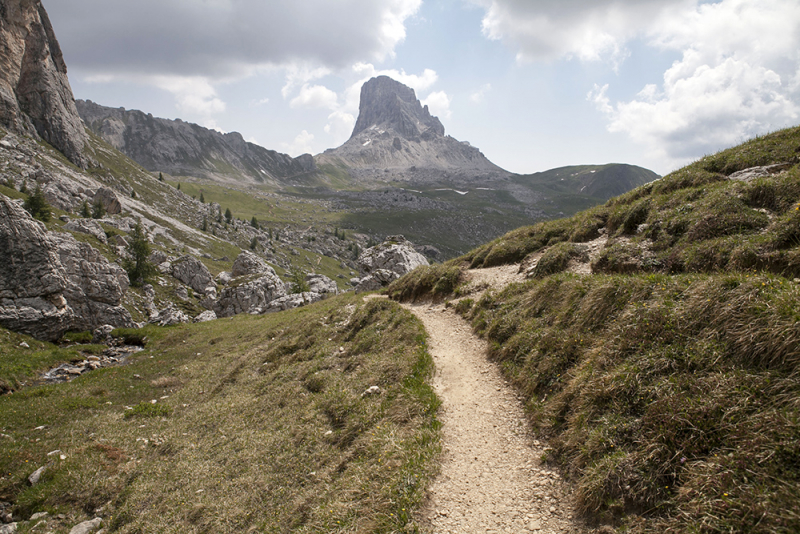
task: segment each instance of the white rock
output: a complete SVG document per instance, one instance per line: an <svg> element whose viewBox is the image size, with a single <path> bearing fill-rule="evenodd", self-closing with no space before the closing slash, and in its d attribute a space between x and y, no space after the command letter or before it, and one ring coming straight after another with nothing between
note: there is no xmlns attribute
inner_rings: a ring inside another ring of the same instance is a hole
<svg viewBox="0 0 800 534"><path fill-rule="evenodd" d="M97 530L100 526L102 522L102 518L97 517L89 521L85 521L75 526L71 529L69 534L89 534Z"/></svg>

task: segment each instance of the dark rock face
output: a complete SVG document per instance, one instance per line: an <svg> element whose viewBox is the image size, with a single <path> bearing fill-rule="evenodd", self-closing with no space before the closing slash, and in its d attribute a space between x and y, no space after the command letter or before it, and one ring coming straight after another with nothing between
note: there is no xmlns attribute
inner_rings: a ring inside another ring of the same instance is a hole
<svg viewBox="0 0 800 534"><path fill-rule="evenodd" d="M107 142L150 171L161 171L176 175L183 175L214 179L234 179L261 182L285 179L317 170L313 158L307 154L296 158L249 143L238 132L224 134L179 120L159 119L140 111L106 107L87 101L77 100L77 109L87 126Z"/></svg>
<svg viewBox="0 0 800 534"><path fill-rule="evenodd" d="M83 168L87 167L89 159L84 152L87 137L76 108L61 50L46 12L39 0L8 0L3 2L0 12L0 124L15 132L39 136L62 152L70 161Z"/></svg>
<svg viewBox="0 0 800 534"><path fill-rule="evenodd" d="M427 106L423 107L417 98L413 89L386 76L379 76L370 80L362 86L360 100L359 115L351 138L375 125L379 125L385 128L391 128L407 139L412 139L420 136L427 131L429 135L444 136L445 130L438 118L431 115ZM399 139L394 139L393 143L396 149L400 151Z"/></svg>
<svg viewBox="0 0 800 534"><path fill-rule="evenodd" d="M362 86L359 116L350 139L339 148L328 150L316 157L317 163L346 167L353 178L363 182L384 181L401 181L417 183L443 183L485 182L505 178L509 173L489 161L477 148L446 135L444 127L437 117L431 115L428 109L417 100L414 90L386 76L379 76L368 81Z"/></svg>

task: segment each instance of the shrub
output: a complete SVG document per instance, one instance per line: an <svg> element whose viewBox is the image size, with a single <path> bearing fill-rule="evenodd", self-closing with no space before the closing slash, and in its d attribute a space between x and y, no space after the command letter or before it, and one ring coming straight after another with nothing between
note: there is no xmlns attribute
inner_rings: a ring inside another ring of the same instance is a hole
<svg viewBox="0 0 800 534"><path fill-rule="evenodd" d="M135 287L139 287L143 285L147 279L156 274L156 268L148 261L151 249L145 232L139 220L129 235L130 241L126 249L129 257L123 259L122 265L129 277L131 285Z"/></svg>
<svg viewBox="0 0 800 534"><path fill-rule="evenodd" d="M28 197L23 204L24 209L30 213L32 217L43 222L48 222L51 217L51 213L52 209L46 200L43 192L38 184L35 189Z"/></svg>
<svg viewBox="0 0 800 534"><path fill-rule="evenodd" d="M100 219L104 217L106 213L105 208L102 203L99 199L94 202L92 211L91 215L93 219Z"/></svg>
<svg viewBox="0 0 800 534"><path fill-rule="evenodd" d="M294 294L295 293L301 293L310 291L310 286L306 280L306 276L304 272L297 268L292 268L290 275L290 281L292 284Z"/></svg>

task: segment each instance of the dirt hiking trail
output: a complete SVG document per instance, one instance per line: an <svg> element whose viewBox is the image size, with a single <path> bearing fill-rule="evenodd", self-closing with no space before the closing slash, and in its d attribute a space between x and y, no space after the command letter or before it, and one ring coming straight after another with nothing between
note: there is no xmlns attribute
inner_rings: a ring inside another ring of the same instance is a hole
<svg viewBox="0 0 800 534"><path fill-rule="evenodd" d="M503 379L496 365L487 360L487 343L473 334L468 323L448 307L429 304L405 306L421 319L429 335L429 349L434 359L436 368L433 384L443 403L440 418L443 423L443 457L441 473L431 486L429 502L423 512L423 522L428 524L436 534L458 534L494 532L511 533L581 533L586 532L573 517L571 499L567 496L568 487L556 472L542 465L540 461L546 445L534 439L525 418L521 400ZM471 271L471 284L478 291L490 287L496 289L523 278L518 272L519 266L505 266L500 268Z"/></svg>

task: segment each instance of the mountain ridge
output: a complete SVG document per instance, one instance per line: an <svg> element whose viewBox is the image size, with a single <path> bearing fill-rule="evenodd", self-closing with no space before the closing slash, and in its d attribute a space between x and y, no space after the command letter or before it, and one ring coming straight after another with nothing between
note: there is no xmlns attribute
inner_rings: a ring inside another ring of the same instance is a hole
<svg viewBox="0 0 800 534"><path fill-rule="evenodd" d="M86 125L110 144L130 157L151 172L160 171L179 176L185 175L225 182L236 181L250 181L258 183L275 183L309 173L313 173L316 169L312 156L307 154L294 158L286 154L268 149L247 141L237 132L222 133L178 119L174 120L154 117L141 111L107 107L88 100L76 100L77 109Z"/></svg>

